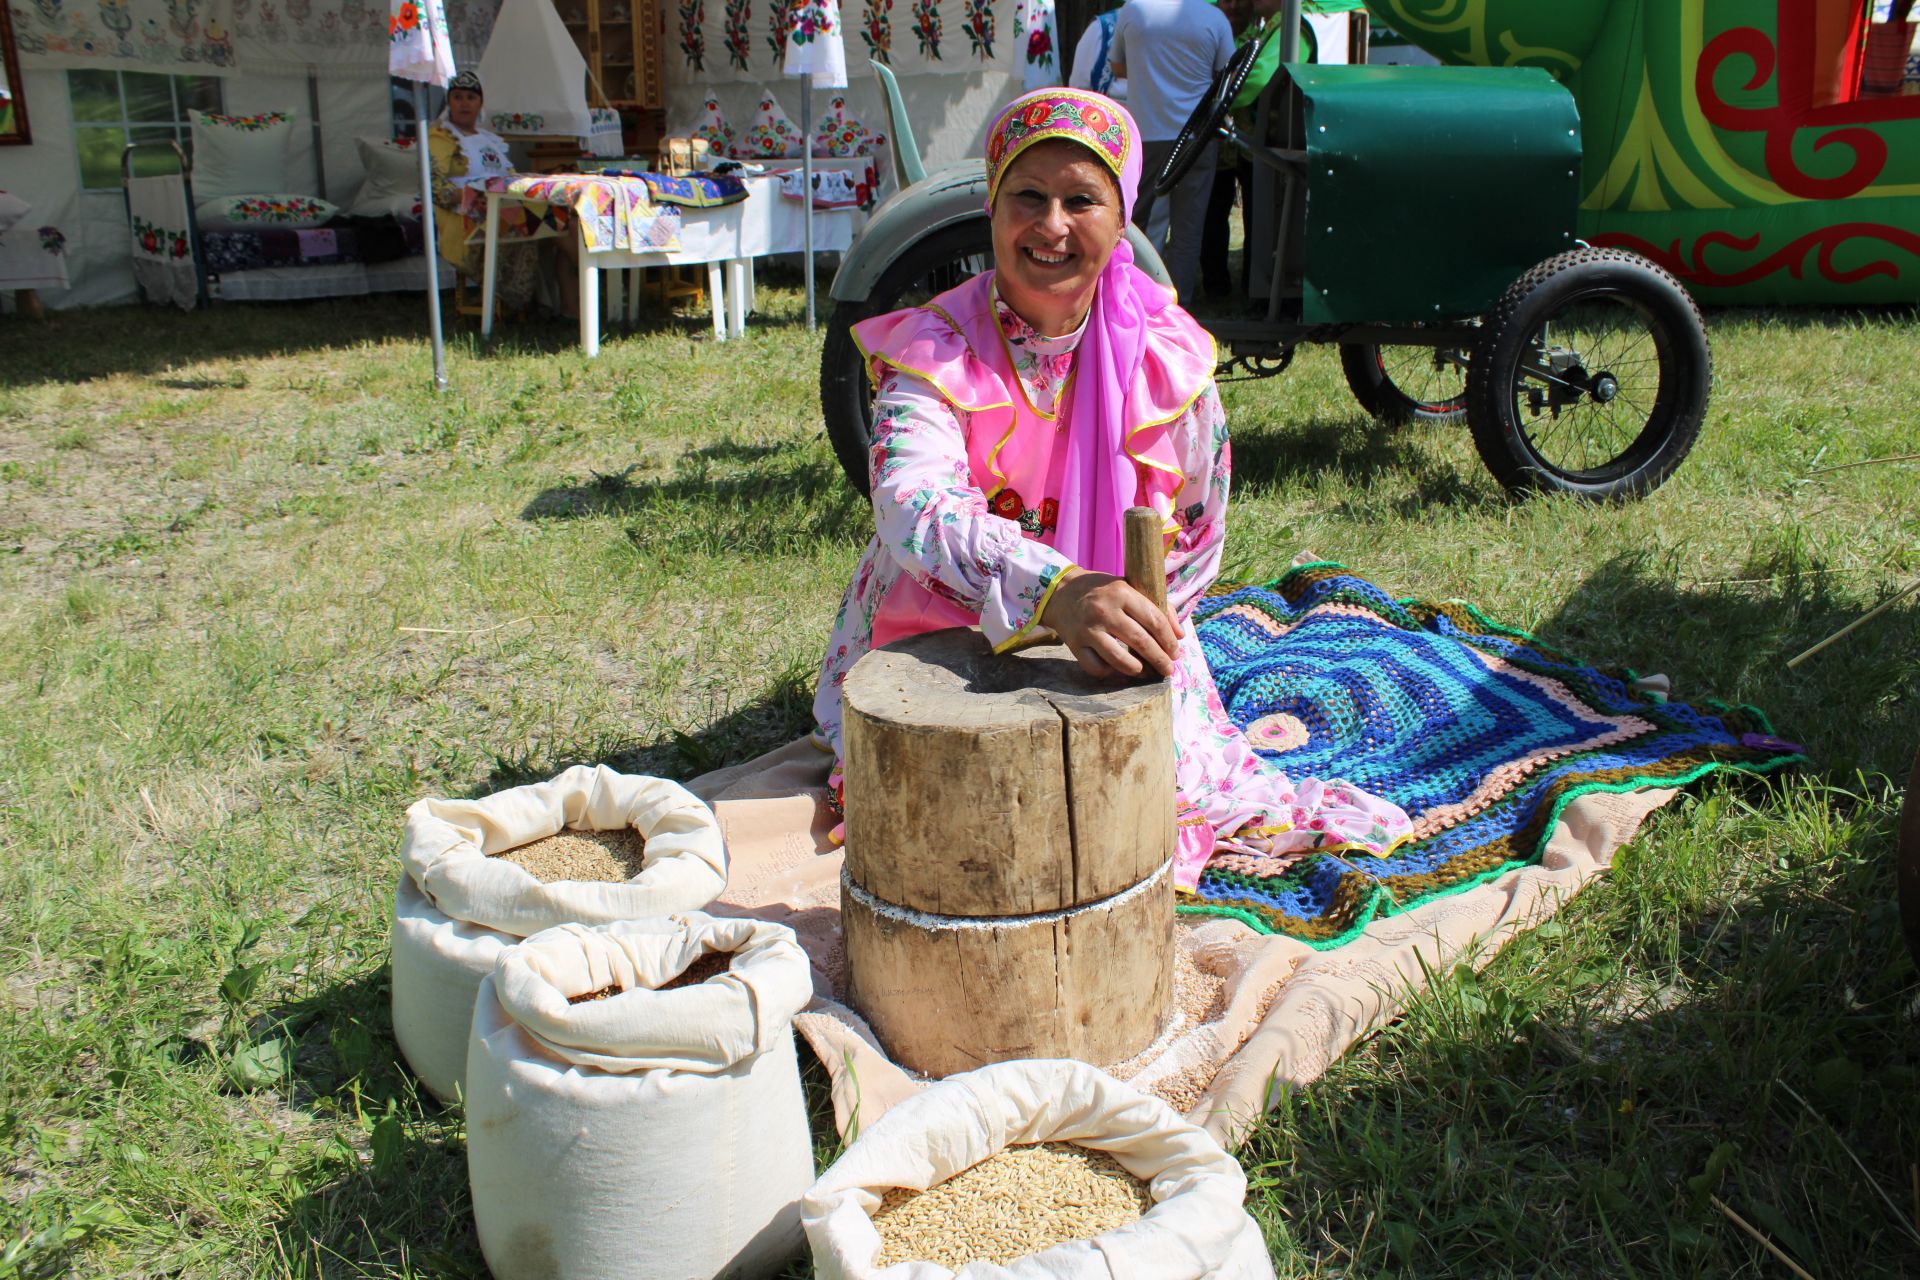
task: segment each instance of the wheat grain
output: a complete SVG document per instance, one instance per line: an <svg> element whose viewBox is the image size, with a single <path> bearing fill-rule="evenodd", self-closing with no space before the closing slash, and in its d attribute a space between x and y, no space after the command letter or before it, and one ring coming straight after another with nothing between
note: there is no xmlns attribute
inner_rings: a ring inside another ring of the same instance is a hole
<svg viewBox="0 0 1920 1280"><path fill-rule="evenodd" d="M1137 1220L1152 1206L1147 1184L1128 1173L1110 1154L1058 1142L1008 1148L924 1192L903 1188L887 1189L873 1220L882 1240L876 1268L919 1259L956 1269L976 1260L1004 1264L1060 1243L1090 1238Z"/></svg>

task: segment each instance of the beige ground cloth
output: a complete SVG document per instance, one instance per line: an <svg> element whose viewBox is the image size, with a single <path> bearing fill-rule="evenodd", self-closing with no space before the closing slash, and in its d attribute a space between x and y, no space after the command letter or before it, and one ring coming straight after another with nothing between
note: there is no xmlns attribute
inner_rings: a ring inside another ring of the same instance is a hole
<svg viewBox="0 0 1920 1280"><path fill-rule="evenodd" d="M1176 1013L1157 1043L1127 1064L1097 1064L1161 1097L1231 1147L1238 1145L1280 1084L1302 1085L1318 1078L1343 1051L1390 1020L1429 978L1464 962L1480 967L1514 936L1547 918L1608 863L1649 814L1676 794L1670 790L1582 795L1564 810L1540 862L1400 915L1377 919L1353 942L1325 953L1228 919L1181 916L1175 979ZM863 1128L923 1083L889 1060L862 1019L836 999L843 963L839 921L841 854L826 837L834 821L825 802L830 757L804 739L741 765L709 773L687 785L715 808L731 854L728 887L711 912L774 920L794 927L812 962L816 997L795 1024L829 1070L838 1129Z"/></svg>

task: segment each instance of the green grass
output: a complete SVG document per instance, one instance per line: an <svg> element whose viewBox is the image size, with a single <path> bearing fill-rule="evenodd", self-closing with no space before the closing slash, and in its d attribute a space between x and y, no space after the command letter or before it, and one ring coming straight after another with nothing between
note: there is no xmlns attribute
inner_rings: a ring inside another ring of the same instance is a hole
<svg viewBox="0 0 1920 1280"><path fill-rule="evenodd" d="M694 319L662 319L586 362L557 325L451 346L452 393L434 397L417 308L406 301L55 314L44 327L6 326L0 373L0 1276L479 1276L459 1116L416 1097L388 1036L385 949L400 811L421 794L479 794L584 760L681 777L776 746L805 728L815 661L868 527L822 439L815 389L817 342L798 325L795 291L770 287L744 342L715 346ZM1242 1153L1281 1273L1293 1275L1776 1275L1784 1271L1712 1204L1716 1196L1817 1276L1920 1272L1913 1169L1920 1152L1920 983L1899 939L1891 863L1900 784L1920 738L1920 603L1912 598L1794 672L1784 661L1920 575L1920 486L1913 463L1812 473L1814 468L1913 450L1920 324L1910 313L1715 315L1716 395L1703 440L1676 478L1644 503L1615 509L1504 500L1457 428L1382 428L1358 415L1329 350L1306 350L1284 379L1226 387L1237 458L1228 570L1269 577L1302 551L1339 559L1398 593L1461 597L1594 661L1669 672L1679 696L1757 702L1817 757L1812 769L1773 781L1714 781L1659 813L1607 877L1477 976L1457 975L1275 1112Z"/></svg>

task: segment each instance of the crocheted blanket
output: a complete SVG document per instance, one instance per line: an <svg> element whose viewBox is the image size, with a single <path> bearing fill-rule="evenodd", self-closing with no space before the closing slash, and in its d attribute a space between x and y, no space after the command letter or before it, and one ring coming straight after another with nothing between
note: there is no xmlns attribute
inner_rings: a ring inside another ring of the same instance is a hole
<svg viewBox="0 0 1920 1280"><path fill-rule="evenodd" d="M1321 852L1293 862L1228 854L1210 861L1195 891L1181 894L1181 913L1228 916L1325 950L1353 939L1371 919L1472 887L1537 858L1563 808L1584 792L1680 787L1720 768L1761 773L1805 760L1798 745L1779 739L1756 707L1674 703L1639 685L1631 671L1595 669L1458 601L1397 600L1335 563L1301 565L1267 585L1218 586L1194 613L1197 631L1226 708L1262 756L1295 777L1342 778L1399 804L1414 820L1413 837L1383 858Z"/></svg>

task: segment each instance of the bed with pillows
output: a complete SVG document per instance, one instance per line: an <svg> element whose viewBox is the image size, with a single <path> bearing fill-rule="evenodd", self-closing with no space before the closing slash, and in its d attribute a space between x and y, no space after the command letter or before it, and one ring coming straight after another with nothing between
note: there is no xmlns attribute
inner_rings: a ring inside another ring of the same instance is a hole
<svg viewBox="0 0 1920 1280"><path fill-rule="evenodd" d="M411 146L371 137L355 140L366 178L347 207L289 188L288 149L296 114L287 110L242 116L192 111L192 172L126 178L136 277L147 301L191 307L212 300L288 300L422 289L427 282L420 211L418 158ZM451 267L435 263L441 287L452 287Z"/></svg>

